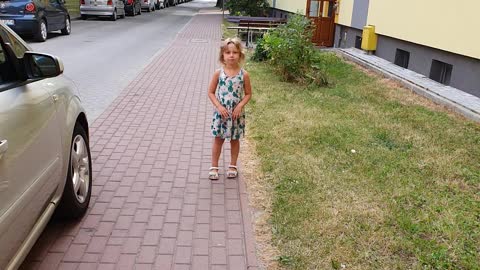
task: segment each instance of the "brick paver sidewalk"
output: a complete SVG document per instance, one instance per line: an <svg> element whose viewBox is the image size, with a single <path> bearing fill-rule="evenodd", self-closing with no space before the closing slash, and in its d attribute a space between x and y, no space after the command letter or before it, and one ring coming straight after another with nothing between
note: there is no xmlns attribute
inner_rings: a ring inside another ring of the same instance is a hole
<svg viewBox="0 0 480 270"><path fill-rule="evenodd" d="M93 197L88 214L81 223L51 224L31 252L23 268L28 269L223 269L256 269L257 265L243 181L221 179L214 183L207 178L211 154L210 124L212 109L207 97L207 88L210 77L217 66L218 47L221 36L221 15L198 14L182 31L171 46L156 57L99 118L91 126L91 145L94 168ZM221 157L225 168L229 160Z"/></svg>

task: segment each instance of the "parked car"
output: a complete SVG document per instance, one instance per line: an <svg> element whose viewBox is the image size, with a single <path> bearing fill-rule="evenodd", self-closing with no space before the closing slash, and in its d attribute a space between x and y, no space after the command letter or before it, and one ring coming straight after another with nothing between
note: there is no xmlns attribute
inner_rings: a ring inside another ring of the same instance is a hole
<svg viewBox="0 0 480 270"><path fill-rule="evenodd" d="M155 0L141 0L141 7L142 9L146 9L148 12L153 11L155 11Z"/></svg>
<svg viewBox="0 0 480 270"><path fill-rule="evenodd" d="M155 8L158 10L165 8L165 1L163 0L155 0Z"/></svg>
<svg viewBox="0 0 480 270"><path fill-rule="evenodd" d="M174 6L178 4L178 1L176 0L164 0L167 1L169 7L172 6Z"/></svg>
<svg viewBox="0 0 480 270"><path fill-rule="evenodd" d="M118 17L125 18L125 14L126 14L124 6L124 0L80 0L80 14L82 19L84 20L91 16L108 16L112 21L116 21Z"/></svg>
<svg viewBox="0 0 480 270"><path fill-rule="evenodd" d="M55 211L56 215L69 218L80 218L86 211L90 202L92 183L92 165L89 147L89 131L86 115L72 82L62 75L63 65L59 59L53 56L35 52L16 34L3 23L0 23L0 269L17 269L24 259Z"/></svg>
<svg viewBox="0 0 480 270"><path fill-rule="evenodd" d="M138 15L136 14L141 15L142 10L141 9L141 0L127 0L125 3L125 12L130 15L133 16Z"/></svg>
<svg viewBox="0 0 480 270"><path fill-rule="evenodd" d="M20 35L33 35L36 40L42 42L46 40L48 32L60 30L62 34L69 35L71 31L70 15L65 5L65 0L51 0L47 1L39 0L9 0L11 1L0 0L0 21L7 25Z"/></svg>

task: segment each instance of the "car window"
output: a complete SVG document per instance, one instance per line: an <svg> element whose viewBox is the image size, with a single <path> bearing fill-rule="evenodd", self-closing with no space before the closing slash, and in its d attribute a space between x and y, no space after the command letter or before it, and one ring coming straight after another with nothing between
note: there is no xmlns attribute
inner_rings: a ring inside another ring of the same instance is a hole
<svg viewBox="0 0 480 270"><path fill-rule="evenodd" d="M0 93L2 90L1 86L3 85L3 84L12 82L16 80L15 70L14 67L10 61L9 61L7 56L3 47L5 45L2 43L0 43Z"/></svg>
<svg viewBox="0 0 480 270"><path fill-rule="evenodd" d="M17 58L22 58L24 54L28 49L14 36L7 30L5 28L1 27L0 28L0 37L5 43L9 43L12 47Z"/></svg>
<svg viewBox="0 0 480 270"><path fill-rule="evenodd" d="M6 61L4 53L2 48L0 46L0 64L4 64Z"/></svg>

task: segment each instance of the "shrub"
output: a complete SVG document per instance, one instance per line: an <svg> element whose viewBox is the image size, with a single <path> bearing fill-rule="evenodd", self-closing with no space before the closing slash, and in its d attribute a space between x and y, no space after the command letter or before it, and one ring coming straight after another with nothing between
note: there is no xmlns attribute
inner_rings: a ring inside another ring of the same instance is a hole
<svg viewBox="0 0 480 270"><path fill-rule="evenodd" d="M232 0L227 2L226 1L226 6L231 14L249 16L265 16L269 7L269 3L265 0Z"/></svg>
<svg viewBox="0 0 480 270"><path fill-rule="evenodd" d="M260 62L263 61L270 59L268 52L265 48L265 46L264 48L265 42L263 38L259 38L258 40L257 38L256 47L254 53L252 57L252 60Z"/></svg>
<svg viewBox="0 0 480 270"><path fill-rule="evenodd" d="M302 15L293 15L285 25L280 26L264 35L264 40L261 49L266 50L268 56L270 56L272 61L280 70L285 80L290 81L294 81L304 83L314 83L318 85L328 85L328 80L327 76L321 67L314 64L318 53L315 49L311 41L313 33L313 29L311 21Z"/></svg>

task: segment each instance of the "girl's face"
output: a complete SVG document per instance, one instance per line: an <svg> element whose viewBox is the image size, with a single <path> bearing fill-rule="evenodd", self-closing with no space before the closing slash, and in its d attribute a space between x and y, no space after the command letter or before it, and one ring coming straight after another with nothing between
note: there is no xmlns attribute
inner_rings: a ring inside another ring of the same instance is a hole
<svg viewBox="0 0 480 270"><path fill-rule="evenodd" d="M233 43L229 43L223 53L223 57L226 65L237 65L239 62L240 56L240 52L237 48Z"/></svg>

